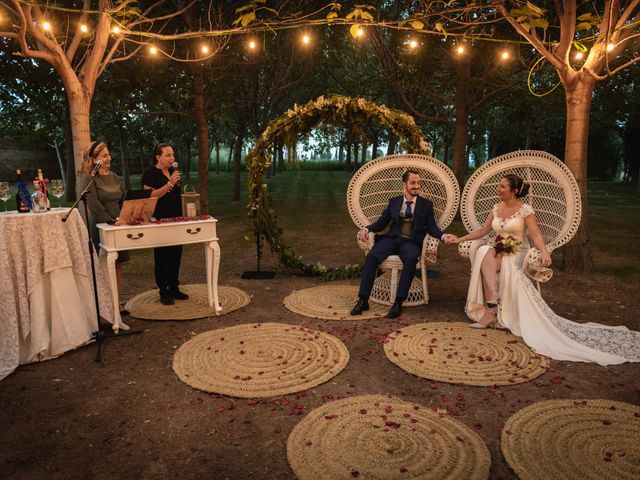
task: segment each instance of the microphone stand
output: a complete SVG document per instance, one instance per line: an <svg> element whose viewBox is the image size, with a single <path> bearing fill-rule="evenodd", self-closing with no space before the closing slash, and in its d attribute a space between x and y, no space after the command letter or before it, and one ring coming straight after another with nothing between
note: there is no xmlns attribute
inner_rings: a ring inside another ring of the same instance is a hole
<svg viewBox="0 0 640 480"><path fill-rule="evenodd" d="M93 284L94 300L98 330L92 333L93 338L96 340L97 350L95 361L102 362L102 345L107 335L107 331L105 328L100 316L99 302L94 255L95 250L89 229L89 222L87 200L86 196L89 192L90 187L95 183L96 175L94 174L86 187L80 194L77 199L62 219L62 222L66 222L73 210L77 208L80 201L82 201L84 209L85 223L88 233L88 245L92 275ZM142 333L140 331L129 331L122 335ZM119 308L119 305L114 305L113 308Z"/></svg>

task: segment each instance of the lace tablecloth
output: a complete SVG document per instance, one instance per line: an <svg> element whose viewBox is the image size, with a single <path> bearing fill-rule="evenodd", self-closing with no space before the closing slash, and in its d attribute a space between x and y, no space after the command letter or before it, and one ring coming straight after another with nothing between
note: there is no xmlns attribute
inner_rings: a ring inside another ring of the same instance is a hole
<svg viewBox="0 0 640 480"><path fill-rule="evenodd" d="M29 363L54 357L90 341L92 333L97 329L87 230L78 211L74 211L65 224L61 220L68 209L55 209L49 212L38 214L26 214L10 213L0 214L0 277L2 284L0 291L0 380L8 375L20 364ZM107 280L99 267L98 259L95 255L101 316L110 322L115 317Z"/></svg>

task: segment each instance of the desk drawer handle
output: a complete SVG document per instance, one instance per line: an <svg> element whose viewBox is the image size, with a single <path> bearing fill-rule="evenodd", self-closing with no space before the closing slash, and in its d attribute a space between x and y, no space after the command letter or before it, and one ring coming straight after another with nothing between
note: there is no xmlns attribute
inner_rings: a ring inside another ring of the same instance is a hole
<svg viewBox="0 0 640 480"><path fill-rule="evenodd" d="M134 234L129 233L128 235L127 233L127 238L132 240L136 240L142 238L144 235L144 233L142 233L136 234L134 237Z"/></svg>
<svg viewBox="0 0 640 480"><path fill-rule="evenodd" d="M201 227L198 227L193 230L191 228L187 228L186 232L190 234L196 234L200 232L201 231Z"/></svg>

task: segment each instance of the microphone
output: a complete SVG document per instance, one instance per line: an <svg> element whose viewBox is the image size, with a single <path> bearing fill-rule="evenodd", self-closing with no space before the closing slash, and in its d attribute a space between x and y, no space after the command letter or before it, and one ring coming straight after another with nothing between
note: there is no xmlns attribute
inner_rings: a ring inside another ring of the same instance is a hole
<svg viewBox="0 0 640 480"><path fill-rule="evenodd" d="M177 170L178 170L179 164L178 166L178 162L174 161L171 166L173 170L170 171L170 173L172 173ZM181 183L181 181L178 181L176 184L177 187L180 187Z"/></svg>
<svg viewBox="0 0 640 480"><path fill-rule="evenodd" d="M101 160L98 160L94 165L94 166L90 174L91 176L95 176L98 172L98 171L101 167L103 163Z"/></svg>

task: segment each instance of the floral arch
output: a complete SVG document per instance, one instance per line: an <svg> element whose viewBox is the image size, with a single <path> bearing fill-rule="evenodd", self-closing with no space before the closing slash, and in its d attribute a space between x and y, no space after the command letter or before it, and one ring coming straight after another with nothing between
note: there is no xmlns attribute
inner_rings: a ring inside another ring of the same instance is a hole
<svg viewBox="0 0 640 480"><path fill-rule="evenodd" d="M262 238L266 240L277 255L281 264L294 269L301 269L305 274L336 276L359 272L360 266L347 266L340 269L329 269L319 264L305 264L284 241L282 231L278 225L276 216L266 184L262 181L265 169L271 165L270 147L275 144L294 145L298 138L307 134L317 125L323 123L349 127L356 137L365 138L364 125L373 122L385 127L398 137L402 149L419 154L428 154L430 149L414 119L406 113L359 98L332 95L328 97L322 96L301 106L295 105L284 114L271 122L257 140L254 147L247 156L247 163L249 170L248 193L248 213L253 231L258 244L257 259L259 267L262 251Z"/></svg>

